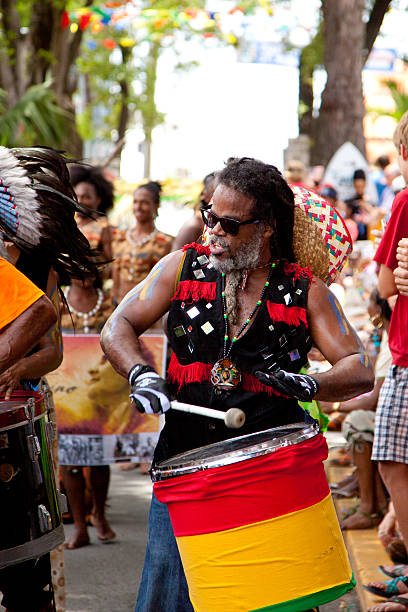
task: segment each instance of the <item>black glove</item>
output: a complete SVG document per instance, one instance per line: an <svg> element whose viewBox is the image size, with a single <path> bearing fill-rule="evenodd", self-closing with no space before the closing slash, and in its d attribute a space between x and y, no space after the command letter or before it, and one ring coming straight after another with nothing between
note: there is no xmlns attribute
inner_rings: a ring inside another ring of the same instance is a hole
<svg viewBox="0 0 408 612"><path fill-rule="evenodd" d="M158 414L166 412L170 407L169 393L166 381L161 378L150 366L138 364L131 368L128 378L131 389L130 397L133 401L138 411L142 413L151 414Z"/></svg>
<svg viewBox="0 0 408 612"><path fill-rule="evenodd" d="M283 394L294 398L301 401L312 401L313 397L317 394L319 387L317 381L309 375L303 374L298 374L290 373L280 369L277 369L270 373L266 373L261 371L255 371L255 376L264 384L273 388Z"/></svg>

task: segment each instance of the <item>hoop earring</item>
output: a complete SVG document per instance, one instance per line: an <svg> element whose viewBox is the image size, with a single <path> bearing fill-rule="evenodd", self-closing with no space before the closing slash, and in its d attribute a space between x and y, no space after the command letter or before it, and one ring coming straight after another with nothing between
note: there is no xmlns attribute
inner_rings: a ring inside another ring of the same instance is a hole
<svg viewBox="0 0 408 612"><path fill-rule="evenodd" d="M378 329L380 329L383 327L384 323L384 321L382 315L378 314L370 317L370 320L374 327Z"/></svg>

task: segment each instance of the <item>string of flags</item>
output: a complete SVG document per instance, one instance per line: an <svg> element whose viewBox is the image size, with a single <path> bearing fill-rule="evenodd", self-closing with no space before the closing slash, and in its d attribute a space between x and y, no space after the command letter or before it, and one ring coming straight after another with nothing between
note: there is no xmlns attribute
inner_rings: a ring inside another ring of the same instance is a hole
<svg viewBox="0 0 408 612"><path fill-rule="evenodd" d="M222 22L227 18L242 20L246 16L251 15L254 11L255 7L247 8L237 6L223 13L210 11L193 7L180 10L175 9L151 8L138 7L128 0L106 1L103 5L85 7L63 13L61 23L62 29L69 28L73 34L79 30L98 34L107 26L114 27L117 31L124 30L124 36L117 41L110 37L99 41L87 40L86 45L91 49L96 49L98 42L113 50L118 44L123 47L131 47L138 41L129 32L147 27L153 36L161 33L165 34L168 30L180 28L186 24L197 31L201 31L204 37L209 38L214 36L218 30L222 32ZM273 11L269 0L258 0L258 6L271 16ZM230 44L237 44L236 35L230 31L223 34L223 38Z"/></svg>

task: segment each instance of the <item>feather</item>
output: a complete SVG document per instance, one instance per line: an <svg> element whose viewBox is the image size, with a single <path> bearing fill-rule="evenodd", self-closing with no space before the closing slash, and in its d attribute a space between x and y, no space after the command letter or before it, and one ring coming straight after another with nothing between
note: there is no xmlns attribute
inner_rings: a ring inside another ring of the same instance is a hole
<svg viewBox="0 0 408 612"><path fill-rule="evenodd" d="M91 210L79 204L70 181L67 164L69 160L59 152L47 147L29 147L9 149L0 146L0 186L8 188L0 191L0 227L19 248L35 255L36 253L47 259L59 275L61 284L69 284L72 277L83 279L86 273L96 276L100 267L107 262L102 262L98 251L91 249L89 243L77 226L75 219L76 211L95 218Z"/></svg>
<svg viewBox="0 0 408 612"><path fill-rule="evenodd" d="M4 202L0 208L0 226L6 232L10 232L18 237L34 246L38 244L40 240L41 215L39 213L39 204L35 192L32 188L30 179L10 150L0 145L0 180L2 184L8 187L12 196L14 196L14 204L8 208ZM11 218L15 220L15 224L7 223Z"/></svg>

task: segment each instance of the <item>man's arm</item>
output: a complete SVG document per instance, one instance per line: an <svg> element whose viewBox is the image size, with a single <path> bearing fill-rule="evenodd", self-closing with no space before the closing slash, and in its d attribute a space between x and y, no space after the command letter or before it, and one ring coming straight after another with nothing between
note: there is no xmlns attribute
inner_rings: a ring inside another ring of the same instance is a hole
<svg viewBox="0 0 408 612"><path fill-rule="evenodd" d="M142 353L138 337L149 328L169 310L171 299L174 293L178 269L184 254L179 250L162 258L145 279L127 294L108 320L103 329L101 336L101 345L107 357L117 372L126 377L135 364L147 364Z"/></svg>
<svg viewBox="0 0 408 612"><path fill-rule="evenodd" d="M22 358L41 338L56 321L57 317L54 307L48 298L44 295L37 300L13 321L0 330L0 373L3 372L18 360Z"/></svg>
<svg viewBox="0 0 408 612"><path fill-rule="evenodd" d="M374 378L372 366L357 334L350 325L333 293L318 279L314 279L309 292L307 309L311 335L313 342L333 367L329 371L312 375L318 384L319 388L316 398L325 401L343 401L372 390L374 383Z"/></svg>
<svg viewBox="0 0 408 612"><path fill-rule="evenodd" d="M55 271L51 270L49 274L47 286L47 296L53 304L57 315L57 321L42 337L36 345L38 345L36 352L24 357L16 362L0 374L0 394L4 394L6 400L10 399L12 392L19 386L21 379L36 379L58 368L62 361L63 356L62 347L62 338L60 328L57 277Z"/></svg>
<svg viewBox="0 0 408 612"><path fill-rule="evenodd" d="M384 264L380 264L380 268L378 276L378 290L381 297L385 299L397 294L398 290L396 285L393 271Z"/></svg>

